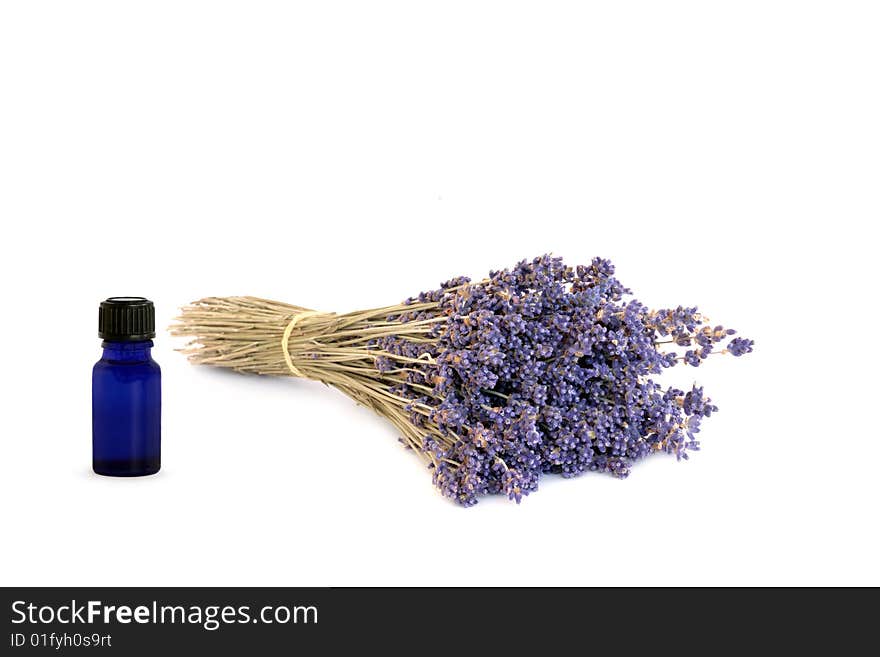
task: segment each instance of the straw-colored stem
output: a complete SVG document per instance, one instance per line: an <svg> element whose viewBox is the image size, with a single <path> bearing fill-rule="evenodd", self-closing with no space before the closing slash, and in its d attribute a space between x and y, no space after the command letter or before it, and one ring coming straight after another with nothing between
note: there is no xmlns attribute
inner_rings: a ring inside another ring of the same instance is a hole
<svg viewBox="0 0 880 657"><path fill-rule="evenodd" d="M436 302L401 304L343 314L317 313L306 308L253 297L208 297L186 306L170 329L172 335L189 340L180 350L194 363L230 368L240 372L266 375L302 376L336 388L360 404L387 418L401 434L402 441L436 466L435 456L423 450L424 440L429 435L441 444L451 446L459 437L442 429L433 418L435 407L416 398L439 401L432 387L406 380L411 373L422 373L412 365L433 365L436 325L449 319ZM394 338L410 345L418 357L398 355L379 346L383 338ZM380 357L398 365L380 372L376 364ZM413 399L391 391L402 386L412 391ZM418 423L411 421L413 415L423 417ZM284 353L285 334L289 364ZM399 321L402 314L414 320Z"/></svg>

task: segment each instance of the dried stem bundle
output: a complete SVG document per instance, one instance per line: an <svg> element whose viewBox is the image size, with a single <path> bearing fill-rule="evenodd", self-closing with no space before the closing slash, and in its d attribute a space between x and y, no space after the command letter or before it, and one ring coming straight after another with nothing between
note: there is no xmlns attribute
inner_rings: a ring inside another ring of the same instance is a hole
<svg viewBox="0 0 880 657"><path fill-rule="evenodd" d="M430 457L421 450L423 433L408 420L411 412L405 409L413 400L394 394L391 389L406 382L410 365L414 363L433 363L429 354L416 358L384 351L376 346L378 339L395 336L416 344L425 340L433 325L446 319L446 315L438 314L439 304L435 302L397 305L342 314L320 312L284 303L252 297L210 297L195 302L181 309L181 315L170 330L172 336L189 338L191 342L181 350L192 363L226 367L244 373L304 377L335 387L356 401L390 420L401 433L404 441L430 461ZM406 323L387 319L408 312L424 313L426 318ZM376 360L381 356L395 361L398 366L382 372L377 371Z"/></svg>

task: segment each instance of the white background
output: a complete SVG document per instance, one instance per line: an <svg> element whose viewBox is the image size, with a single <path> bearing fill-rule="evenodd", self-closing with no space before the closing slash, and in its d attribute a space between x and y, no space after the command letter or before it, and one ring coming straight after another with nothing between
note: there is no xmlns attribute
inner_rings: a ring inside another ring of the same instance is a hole
<svg viewBox="0 0 880 657"><path fill-rule="evenodd" d="M5 2L0 7L0 220L2 224L2 394L0 472L0 583L5 585L722 584L878 584L877 259L871 228L880 216L880 22L876 3L838 2L352 2L176 2ZM659 456L640 463L626 482L595 474L572 480L548 479L519 506L498 497L465 511L438 495L417 458L401 449L390 426L335 392L308 381L251 378L189 366L163 331L154 352L164 371L163 469L158 476L132 480L97 477L90 472L90 367L99 356L97 302L110 295L146 295L155 300L163 329L180 305L203 296L250 294L339 311L392 303L457 274L476 276L550 250L577 265L598 254L615 261L621 279L648 305L698 304L709 317L757 340L754 354L672 374L670 382L700 381L722 411L704 424L703 451L684 464Z"/></svg>

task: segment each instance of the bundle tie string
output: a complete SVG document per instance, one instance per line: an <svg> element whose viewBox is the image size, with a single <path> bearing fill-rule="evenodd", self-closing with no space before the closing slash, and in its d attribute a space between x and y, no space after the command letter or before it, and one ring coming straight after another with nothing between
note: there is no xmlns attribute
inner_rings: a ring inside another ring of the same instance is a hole
<svg viewBox="0 0 880 657"><path fill-rule="evenodd" d="M283 356L290 371L295 377L306 378L304 374L294 365L289 350L288 345L291 333L294 328L299 321L308 317L323 314L318 311L309 310L300 312L294 315L284 330L281 343Z"/></svg>

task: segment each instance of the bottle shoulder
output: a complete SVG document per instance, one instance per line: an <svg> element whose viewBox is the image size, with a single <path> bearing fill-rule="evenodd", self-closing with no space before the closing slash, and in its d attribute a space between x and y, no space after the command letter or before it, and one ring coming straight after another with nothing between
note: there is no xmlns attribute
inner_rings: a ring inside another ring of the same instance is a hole
<svg viewBox="0 0 880 657"><path fill-rule="evenodd" d="M110 358L101 358L94 364L92 370L94 375L105 371L118 370L136 371L158 375L161 374L161 368L157 362L151 358L143 360L117 360Z"/></svg>

